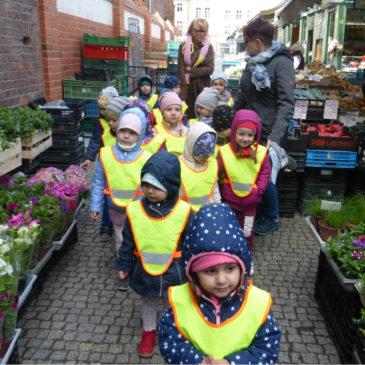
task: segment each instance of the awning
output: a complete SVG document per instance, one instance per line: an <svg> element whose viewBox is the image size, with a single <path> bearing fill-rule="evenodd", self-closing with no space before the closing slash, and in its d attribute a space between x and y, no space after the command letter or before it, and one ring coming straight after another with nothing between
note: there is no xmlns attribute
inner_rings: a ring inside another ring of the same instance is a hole
<svg viewBox="0 0 365 365"><path fill-rule="evenodd" d="M301 12L305 10L309 7L314 7L312 6L316 3L320 3L320 0L289 0L285 6L284 6L276 12L276 16L280 19L281 26L284 27L296 19L298 19Z"/></svg>

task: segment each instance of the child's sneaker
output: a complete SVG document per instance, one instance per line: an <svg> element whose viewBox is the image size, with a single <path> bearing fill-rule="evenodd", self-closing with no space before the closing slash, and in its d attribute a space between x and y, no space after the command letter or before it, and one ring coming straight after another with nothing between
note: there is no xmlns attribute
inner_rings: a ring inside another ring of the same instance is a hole
<svg viewBox="0 0 365 365"><path fill-rule="evenodd" d="M255 225L254 232L258 235L267 235L280 227L280 217L275 218L268 218L263 222L260 224Z"/></svg>
<svg viewBox="0 0 365 365"><path fill-rule="evenodd" d="M126 291L128 289L129 285L129 279L128 277L123 279L118 278L117 281L117 287L119 291Z"/></svg>
<svg viewBox="0 0 365 365"><path fill-rule="evenodd" d="M100 233L100 241L104 242L108 241L112 238L113 232L113 227L103 226L101 226Z"/></svg>
<svg viewBox="0 0 365 365"><path fill-rule="evenodd" d="M142 339L139 346L139 355L142 357L152 357L154 349L154 345L156 341L155 336L156 330L151 330L153 331L143 331L142 338Z"/></svg>

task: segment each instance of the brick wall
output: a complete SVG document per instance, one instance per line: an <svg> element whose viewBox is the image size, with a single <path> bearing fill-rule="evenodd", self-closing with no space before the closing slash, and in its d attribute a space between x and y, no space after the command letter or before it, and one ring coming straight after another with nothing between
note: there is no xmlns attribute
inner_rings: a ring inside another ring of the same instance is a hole
<svg viewBox="0 0 365 365"><path fill-rule="evenodd" d="M25 105L31 100L44 96L44 91L39 21L38 17L37 0L6 0L1 2L2 4L0 15L0 107L21 106Z"/></svg>

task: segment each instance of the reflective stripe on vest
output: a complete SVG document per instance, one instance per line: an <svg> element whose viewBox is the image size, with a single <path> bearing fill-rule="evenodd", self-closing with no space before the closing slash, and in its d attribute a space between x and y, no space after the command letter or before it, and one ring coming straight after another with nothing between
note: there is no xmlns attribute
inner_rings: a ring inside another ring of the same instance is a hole
<svg viewBox="0 0 365 365"><path fill-rule="evenodd" d="M177 252L176 251L180 238L181 234L185 228L191 207L189 204L179 199L170 213L166 216L162 218L153 218L148 216L143 207L141 200L133 202L127 205L127 213L131 226L137 250L137 256L140 257L144 270L151 275L155 276L163 274L169 267Z"/></svg>
<svg viewBox="0 0 365 365"><path fill-rule="evenodd" d="M248 348L252 342L260 326L265 322L271 306L271 294L256 287L251 282L246 291L245 298L238 312L227 320L220 324L214 324L205 319L203 315L188 283L182 285L170 287L168 291L169 299L174 315L176 327L183 337L192 343L195 348L205 354L213 355L214 359L222 359L226 356L235 352Z"/></svg>
<svg viewBox="0 0 365 365"><path fill-rule="evenodd" d="M102 127L103 131L101 138L102 138L103 146L105 147L109 146L113 146L116 142L116 136L112 136L111 131L107 121L103 118L100 118L99 121Z"/></svg>
<svg viewBox="0 0 365 365"><path fill-rule="evenodd" d="M197 171L191 168L181 157L179 157L181 169L181 184L186 196L188 201L192 206L194 213L198 211L203 204L208 204L211 198L214 186L217 180L218 170L218 164L215 158L209 158L205 170Z"/></svg>
<svg viewBox="0 0 365 365"><path fill-rule="evenodd" d="M152 154L153 154L159 151L161 146L162 146L165 141L165 138L159 134L157 133L151 140L144 144L141 144L141 146L144 150L149 152Z"/></svg>
<svg viewBox="0 0 365 365"><path fill-rule="evenodd" d="M258 145L256 156L257 161L256 165L254 161L251 157L243 158L237 157L233 151L230 143L220 147L221 155L226 173L233 192L236 195L240 197L245 197L249 195L255 183L263 162L266 155L267 149L260 145Z"/></svg>
<svg viewBox="0 0 365 365"><path fill-rule="evenodd" d="M151 155L149 152L143 151L135 160L128 162L119 161L115 156L113 151L113 147L103 147L100 151L100 158L103 165L108 185L107 191L111 198L114 204L120 207L125 207L129 202L133 200L138 193L138 189L140 184L140 175L142 167Z"/></svg>
<svg viewBox="0 0 365 365"><path fill-rule="evenodd" d="M169 132L166 128L163 123L159 123L161 124L156 124L155 128L159 134L163 136L166 140L166 147L168 152L173 153L177 155L181 155L184 151L185 141L187 137L187 135L181 136L176 136Z"/></svg>

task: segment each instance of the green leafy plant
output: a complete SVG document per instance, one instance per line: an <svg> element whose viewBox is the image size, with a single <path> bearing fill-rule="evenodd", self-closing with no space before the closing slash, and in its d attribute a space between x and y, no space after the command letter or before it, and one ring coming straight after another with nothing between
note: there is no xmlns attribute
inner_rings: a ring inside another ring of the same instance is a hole
<svg viewBox="0 0 365 365"><path fill-rule="evenodd" d="M360 318L358 319L353 319L354 322L358 328L363 337L365 338L365 308L361 308L360 314L361 314ZM362 350L365 351L365 349Z"/></svg>
<svg viewBox="0 0 365 365"><path fill-rule="evenodd" d="M324 220L327 225L331 227L339 229L343 229L348 218L344 215L342 210L338 210L340 211L326 211L324 215Z"/></svg>
<svg viewBox="0 0 365 365"><path fill-rule="evenodd" d="M323 216L325 212L321 207L322 198L314 198L309 201L307 206L305 212L306 215L315 216Z"/></svg>

